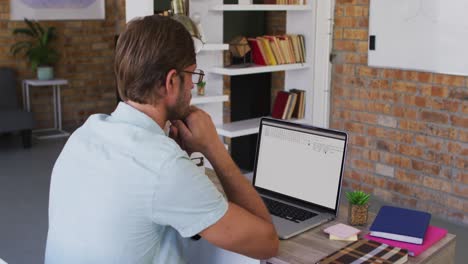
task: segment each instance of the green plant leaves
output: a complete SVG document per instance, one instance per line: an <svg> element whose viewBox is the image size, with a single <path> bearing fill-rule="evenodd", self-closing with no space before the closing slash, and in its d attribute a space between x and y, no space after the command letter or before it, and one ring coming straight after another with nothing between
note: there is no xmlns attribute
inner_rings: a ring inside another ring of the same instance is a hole
<svg viewBox="0 0 468 264"><path fill-rule="evenodd" d="M355 191L351 192L346 192L346 196L348 200L351 204L359 205L363 205L367 204L370 198L370 194L368 194L362 191Z"/></svg>
<svg viewBox="0 0 468 264"><path fill-rule="evenodd" d="M48 27L44 29L37 21L32 21L25 18L24 20L28 28L20 28L12 30L14 35L20 34L32 38L28 41L19 41L11 46L10 51L13 55L24 53L24 55L29 61L34 71L38 66L45 65L49 66L57 61L59 57L59 55L55 49L50 46L51 41L56 38L56 31L55 27Z"/></svg>
<svg viewBox="0 0 468 264"><path fill-rule="evenodd" d="M19 29L14 29L13 32L14 35L21 34L22 34L32 37L36 36L34 34L30 29L26 28L17 28Z"/></svg>

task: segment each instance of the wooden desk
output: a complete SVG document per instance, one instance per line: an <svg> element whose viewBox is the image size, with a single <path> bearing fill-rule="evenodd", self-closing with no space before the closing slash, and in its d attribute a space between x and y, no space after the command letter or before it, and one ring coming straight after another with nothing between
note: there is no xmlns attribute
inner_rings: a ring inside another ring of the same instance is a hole
<svg viewBox="0 0 468 264"><path fill-rule="evenodd" d="M331 222L305 232L287 240L281 240L280 245L279 255L266 261L266 263L277 264L287 264L285 263L296 264L315 263L322 258L352 242L336 241L329 240L327 235L322 230L329 226L339 223L347 223L347 205L340 205L340 206L339 216L337 220ZM409 257L408 263L430 263L432 264L439 263L443 264L454 263L456 239L455 234L447 234L447 236L417 257ZM207 174L217 187L222 191L221 184L212 170L206 170ZM369 219L368 223L371 224L375 217L374 213L369 212ZM364 231L361 235L367 233L369 226L359 228Z"/></svg>

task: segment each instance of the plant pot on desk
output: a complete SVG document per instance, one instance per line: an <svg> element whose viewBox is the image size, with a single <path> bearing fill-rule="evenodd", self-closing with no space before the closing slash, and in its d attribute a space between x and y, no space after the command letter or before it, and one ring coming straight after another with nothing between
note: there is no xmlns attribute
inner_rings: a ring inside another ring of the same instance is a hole
<svg viewBox="0 0 468 264"><path fill-rule="evenodd" d="M348 221L350 225L354 225L354 226L358 225L360 226L365 225L367 224L368 214L368 204L360 205L353 204L349 204L348 215Z"/></svg>

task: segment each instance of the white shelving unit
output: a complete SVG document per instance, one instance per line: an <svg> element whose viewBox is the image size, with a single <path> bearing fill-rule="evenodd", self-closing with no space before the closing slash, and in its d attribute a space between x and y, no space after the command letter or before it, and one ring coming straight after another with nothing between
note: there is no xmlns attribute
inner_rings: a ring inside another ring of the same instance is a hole
<svg viewBox="0 0 468 264"><path fill-rule="evenodd" d="M196 105L202 104L217 103L224 102L229 100L229 96L228 95L218 94L214 93L216 92L209 91L204 95L203 96L199 95L196 94L196 90L195 88L193 92L192 90L192 95L191 104Z"/></svg>
<svg viewBox="0 0 468 264"><path fill-rule="evenodd" d="M207 43L205 44L204 44L201 50L201 52L208 51L219 51L228 50L229 48L229 44L219 44L211 43Z"/></svg>
<svg viewBox="0 0 468 264"><path fill-rule="evenodd" d="M311 0L305 5L249 5L221 4L212 6L210 10L214 13L221 13L227 11L286 11L286 34L301 34L305 36L306 64L290 64L270 66L255 66L247 68L237 68L215 67L211 68L207 71L214 74L231 76L281 71L285 71L285 91L293 88L306 90L305 104L306 110L304 119L295 121L328 128L329 112L329 95L331 64L329 62L329 54L331 49L332 37L333 0ZM218 134L231 138L258 133L259 118L255 118L226 124L218 125Z"/></svg>
<svg viewBox="0 0 468 264"><path fill-rule="evenodd" d="M223 124L217 127L217 130L218 134L226 137L233 138L248 135L254 134L258 133L259 130L260 118L253 118L255 119L250 119L234 122Z"/></svg>
<svg viewBox="0 0 468 264"><path fill-rule="evenodd" d="M311 7L308 5L265 5L261 4L243 5L231 4L227 4L225 5L219 5L215 6L210 10L217 11L304 11L311 10Z"/></svg>
<svg viewBox="0 0 468 264"><path fill-rule="evenodd" d="M227 137L232 138L249 135L253 134L257 134L259 130L260 118L254 118L252 119L248 119L224 124L217 127L217 131L219 135ZM304 119L290 119L291 122L307 124L309 122Z"/></svg>
<svg viewBox="0 0 468 264"><path fill-rule="evenodd" d="M212 73L231 76L240 75L254 74L258 73L275 72L280 71L299 70L309 68L309 64L284 64L280 65L268 66L255 65L250 67L240 68L219 67L215 67L207 70Z"/></svg>

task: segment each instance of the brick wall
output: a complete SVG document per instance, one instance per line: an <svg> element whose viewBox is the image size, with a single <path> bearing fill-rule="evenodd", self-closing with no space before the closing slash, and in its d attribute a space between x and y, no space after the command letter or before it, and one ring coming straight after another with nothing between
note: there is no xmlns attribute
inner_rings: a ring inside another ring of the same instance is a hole
<svg viewBox="0 0 468 264"><path fill-rule="evenodd" d="M112 111L115 106L115 84L113 71L114 37L125 25L125 0L106 0L106 20L39 21L44 26L53 26L57 28L58 38L55 44L61 56L59 61L55 67L55 77L68 79L70 83L68 87L62 87L62 116L64 128L73 129L82 124L89 115L97 112L108 113ZM35 78L35 74L27 63L25 58L12 56L9 51L10 46L19 38L13 36L11 32L16 28L25 26L24 22L18 21L9 21L9 1L0 1L0 67L12 67L18 72L18 98L21 99L20 80ZM53 126L52 109L52 92L50 88L40 88L36 87L31 90L32 111L34 112L38 127L42 128Z"/></svg>
<svg viewBox="0 0 468 264"><path fill-rule="evenodd" d="M334 62L332 81L331 127L348 131L350 136L348 157L345 172L345 184L347 188L362 189L372 193L385 201L428 211L454 222L468 224L468 77L432 73L367 67L368 28L369 0L336 0L334 38L334 52L337 56Z"/></svg>

